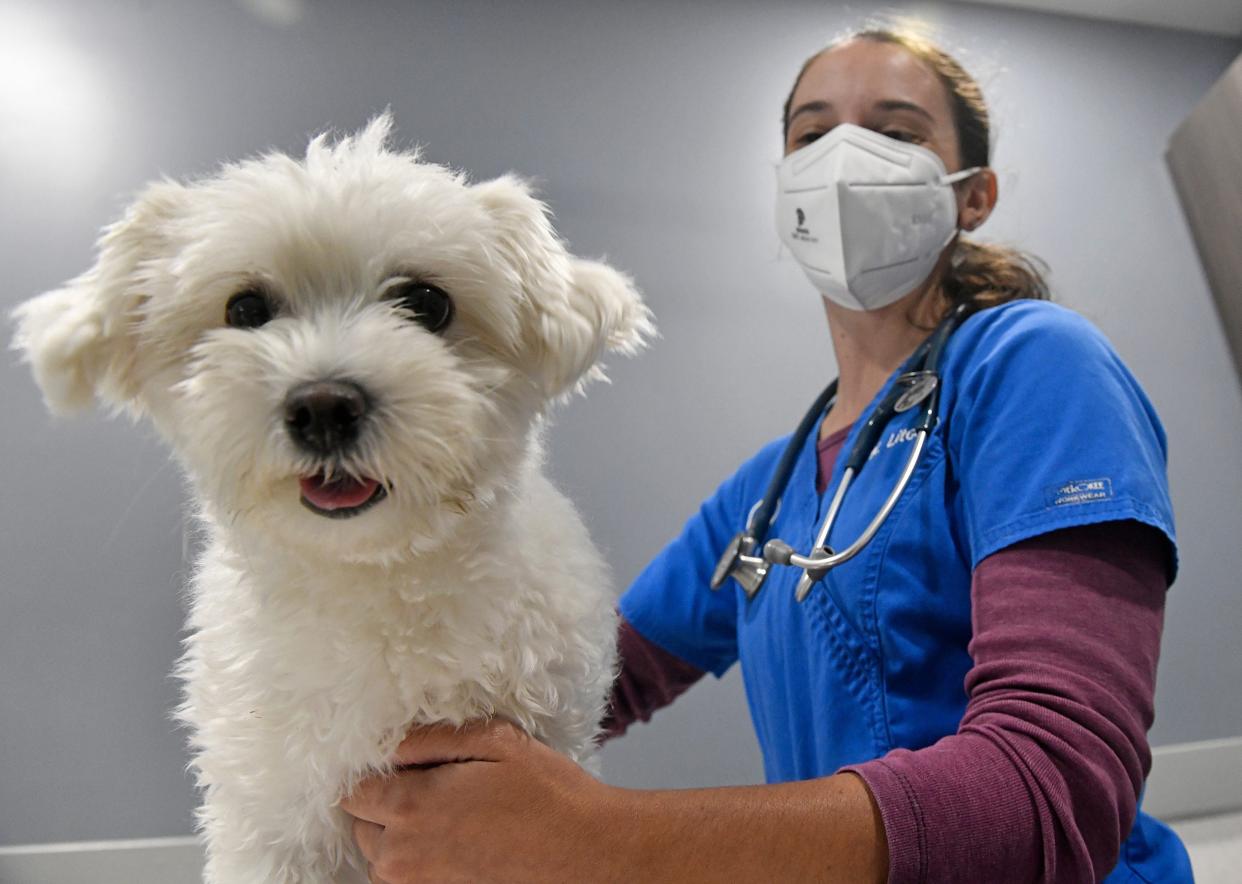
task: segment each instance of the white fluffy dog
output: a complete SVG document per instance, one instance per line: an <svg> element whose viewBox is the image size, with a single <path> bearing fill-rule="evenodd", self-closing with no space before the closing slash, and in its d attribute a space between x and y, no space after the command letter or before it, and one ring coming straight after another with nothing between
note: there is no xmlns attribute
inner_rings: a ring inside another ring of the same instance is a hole
<svg viewBox="0 0 1242 884"><path fill-rule="evenodd" d="M19 306L15 346L25 354L51 408L65 410L101 401L151 419L187 468L209 540L193 578L179 717L189 726L202 804L209 882L331 882L361 877L340 800L365 774L388 770L388 758L411 724L503 716L582 763L590 757L613 671L615 624L608 575L576 512L541 474L540 428L548 405L596 374L603 351L634 352L653 331L648 312L626 277L602 264L572 258L552 230L544 207L512 176L470 186L460 175L386 147L391 120L384 114L352 138L312 140L303 161L275 153L227 167L209 180L151 184L101 239L97 264L74 281Z"/></svg>

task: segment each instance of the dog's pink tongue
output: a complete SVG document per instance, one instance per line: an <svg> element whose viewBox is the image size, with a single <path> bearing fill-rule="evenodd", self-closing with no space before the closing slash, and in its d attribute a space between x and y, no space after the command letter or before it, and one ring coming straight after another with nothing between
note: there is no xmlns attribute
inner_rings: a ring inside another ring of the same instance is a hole
<svg viewBox="0 0 1242 884"><path fill-rule="evenodd" d="M301 477L300 484L302 495L313 505L324 510L348 509L359 506L371 499L378 487L378 481L371 479L357 480L347 477L326 481L321 474L310 477Z"/></svg>

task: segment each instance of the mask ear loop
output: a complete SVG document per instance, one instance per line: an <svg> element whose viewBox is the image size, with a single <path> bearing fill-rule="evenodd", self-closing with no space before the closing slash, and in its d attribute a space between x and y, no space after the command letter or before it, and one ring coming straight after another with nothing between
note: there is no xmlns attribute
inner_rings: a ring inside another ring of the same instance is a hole
<svg viewBox="0 0 1242 884"><path fill-rule="evenodd" d="M958 183L971 177L983 170L986 167L971 167L951 174L947 174L940 177L939 182L941 185L948 186ZM958 227L955 223L954 229L949 235L941 246L941 250L946 247L960 234L964 232L962 228Z"/></svg>
<svg viewBox="0 0 1242 884"><path fill-rule="evenodd" d="M951 185L967 179L972 176L983 170L984 167L973 167L950 174L947 174L940 177L939 182L942 185Z"/></svg>

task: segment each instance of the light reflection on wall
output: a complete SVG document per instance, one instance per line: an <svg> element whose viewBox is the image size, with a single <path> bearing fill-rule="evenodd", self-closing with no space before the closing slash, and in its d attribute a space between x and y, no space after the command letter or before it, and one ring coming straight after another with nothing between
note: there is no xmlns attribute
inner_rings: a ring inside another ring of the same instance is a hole
<svg viewBox="0 0 1242 884"><path fill-rule="evenodd" d="M270 25L281 27L289 27L297 23L304 17L306 9L304 0L238 0L239 5Z"/></svg>
<svg viewBox="0 0 1242 884"><path fill-rule="evenodd" d="M31 7L17 9L0 7L0 176L33 188L75 189L98 174L115 145L116 112L115 96L110 94L105 72L50 18Z"/></svg>

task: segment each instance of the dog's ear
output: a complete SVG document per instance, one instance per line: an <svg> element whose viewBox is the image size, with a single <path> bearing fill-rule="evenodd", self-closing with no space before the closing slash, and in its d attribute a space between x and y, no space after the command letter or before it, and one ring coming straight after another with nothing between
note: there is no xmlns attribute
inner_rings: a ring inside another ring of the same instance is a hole
<svg viewBox="0 0 1242 884"><path fill-rule="evenodd" d="M630 278L604 263L573 258L553 231L546 206L532 196L525 183L511 175L473 186L474 191L497 223L503 259L517 271L523 291L523 343L530 355L530 369L546 395L553 398L576 388L583 380L604 376L598 362L605 351L631 354L642 348L655 333L652 316Z"/></svg>
<svg viewBox="0 0 1242 884"><path fill-rule="evenodd" d="M98 243L98 257L93 267L61 288L44 294L19 305L12 314L17 326L13 346L30 365L50 410L61 413L88 407L95 397L114 407L125 407L136 413L142 411L136 399L140 384L137 367L138 352L133 340L133 330L149 287L152 261L164 252L168 224L182 206L185 188L172 182L160 182L148 186L119 221L106 228Z"/></svg>

